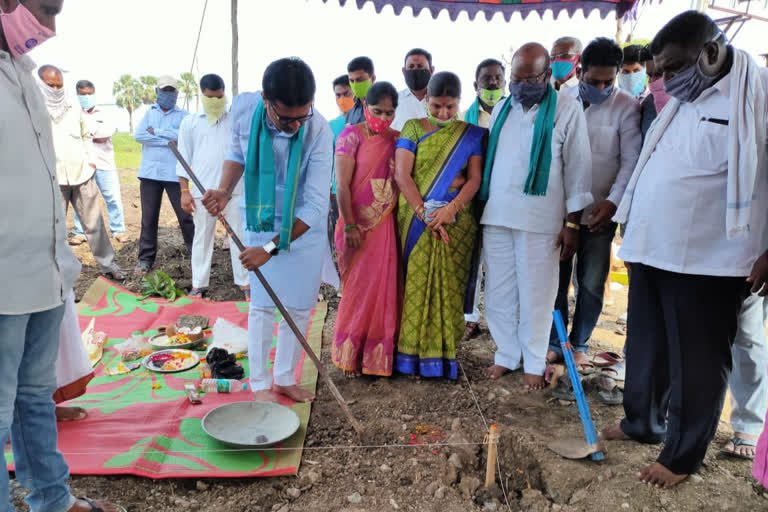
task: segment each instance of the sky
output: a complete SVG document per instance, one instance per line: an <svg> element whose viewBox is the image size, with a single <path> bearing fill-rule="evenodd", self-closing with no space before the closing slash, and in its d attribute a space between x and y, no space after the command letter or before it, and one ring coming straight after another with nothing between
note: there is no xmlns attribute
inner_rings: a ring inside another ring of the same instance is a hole
<svg viewBox="0 0 768 512"><path fill-rule="evenodd" d="M316 109L330 120L338 115L332 91L332 79L346 72L346 63L356 56L366 55L373 58L377 79L391 81L399 90L405 86L401 70L405 53L413 47L422 47L432 52L435 69L453 71L461 77L464 90L462 103L466 108L473 99L472 83L476 66L484 58L509 56L510 50L530 41L537 41L549 48L555 39L565 35L578 37L585 43L597 36L615 37L617 21L611 16L602 20L596 11L587 18L580 11L571 19L564 13L554 20L550 11L541 18L535 13L524 20L516 13L508 23L498 14L489 23L481 14L472 21L463 12L454 23L444 11L435 19L425 10L416 18L408 7L397 17L389 5L378 15L370 2L360 11L352 0L343 8L334 0L239 0L239 84L241 92L259 90L262 72L271 61L286 56L299 56L311 66L317 80ZM231 33L229 0L209 0L203 25L197 59L193 68L192 61L205 0L65 0L63 10L57 19L57 36L33 51L30 56L40 65L50 63L64 69L68 87L73 91L76 80L88 79L95 83L97 104L113 104L112 85L122 74L143 75L178 74L192 70L197 77L210 73L220 74L227 84L231 84ZM673 16L691 7L691 0L665 0L659 5L644 6L633 32L635 37L649 39ZM733 43L756 56L768 51L768 43L763 36L768 23L754 20L746 24ZM127 130L128 116L123 110L113 115L121 130ZM724 17L721 13L709 12L713 18Z"/></svg>

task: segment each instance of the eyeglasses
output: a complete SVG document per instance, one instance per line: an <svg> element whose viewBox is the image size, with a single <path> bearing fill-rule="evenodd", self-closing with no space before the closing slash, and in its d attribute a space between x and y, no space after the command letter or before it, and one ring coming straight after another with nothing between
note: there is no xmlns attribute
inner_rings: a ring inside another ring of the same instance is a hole
<svg viewBox="0 0 768 512"><path fill-rule="evenodd" d="M579 54L578 53L566 52L562 52L558 54L554 54L550 55L550 59L553 60L571 60L579 56Z"/></svg>
<svg viewBox="0 0 768 512"><path fill-rule="evenodd" d="M514 75L510 75L510 83L517 84L524 83L533 85L534 84L540 83L540 79L546 75L548 70L547 70L538 75L533 77L525 78L518 77Z"/></svg>
<svg viewBox="0 0 768 512"><path fill-rule="evenodd" d="M278 122L282 126L289 126L294 123L298 122L298 123L302 124L312 118L314 114L313 105L311 106L308 114L304 116L296 117L288 117L280 116L272 102L269 102L269 106L272 111Z"/></svg>

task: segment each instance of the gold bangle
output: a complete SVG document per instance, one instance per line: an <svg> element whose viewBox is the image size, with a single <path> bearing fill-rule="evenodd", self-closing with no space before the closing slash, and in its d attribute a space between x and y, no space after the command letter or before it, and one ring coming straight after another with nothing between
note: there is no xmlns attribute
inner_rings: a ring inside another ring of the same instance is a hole
<svg viewBox="0 0 768 512"><path fill-rule="evenodd" d="M567 228L570 228L578 231L580 230L580 226L579 224L568 221L565 224Z"/></svg>

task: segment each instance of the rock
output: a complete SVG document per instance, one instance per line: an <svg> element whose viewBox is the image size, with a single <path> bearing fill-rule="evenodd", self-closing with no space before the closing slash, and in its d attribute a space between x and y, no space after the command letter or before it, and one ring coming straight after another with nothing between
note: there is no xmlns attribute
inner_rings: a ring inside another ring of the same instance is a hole
<svg viewBox="0 0 768 512"><path fill-rule="evenodd" d="M704 480L702 477L696 474L693 474L688 477L689 481L695 484L699 484L703 482Z"/></svg>
<svg viewBox="0 0 768 512"><path fill-rule="evenodd" d="M390 498L389 502L393 509L395 510L399 510L400 507L399 506L394 499Z"/></svg>
<svg viewBox="0 0 768 512"><path fill-rule="evenodd" d="M562 510L562 506L560 504L554 503L556 504L552 504L551 510L554 511L558 511Z"/></svg>
<svg viewBox="0 0 768 512"><path fill-rule="evenodd" d="M444 487L440 487L435 491L434 496L437 499L443 499L448 488Z"/></svg>
<svg viewBox="0 0 768 512"><path fill-rule="evenodd" d="M456 418L452 421L451 426L451 431L454 432L459 432L461 429L461 422L460 418Z"/></svg>
<svg viewBox="0 0 768 512"><path fill-rule="evenodd" d="M391 472L391 467L385 464L382 464L379 468L380 471L383 472L388 473L386 472Z"/></svg>
<svg viewBox="0 0 768 512"><path fill-rule="evenodd" d="M402 414L401 416L401 420L406 421L410 421L414 419L414 416L409 414Z"/></svg>
<svg viewBox="0 0 768 512"><path fill-rule="evenodd" d="M458 471L456 467L451 464L446 464L441 480L444 485L449 486L453 485L457 481L458 477Z"/></svg>
<svg viewBox="0 0 768 512"><path fill-rule="evenodd" d="M589 494L587 489L582 488L573 493L572 497L569 501L569 504L573 505L578 503L584 500L584 499L588 498Z"/></svg>
<svg viewBox="0 0 768 512"><path fill-rule="evenodd" d="M461 453L464 467L476 467L478 460L478 453L480 449L479 445L469 442L465 436L461 432L453 431L444 442L447 444L455 446L457 451Z"/></svg>
<svg viewBox="0 0 768 512"><path fill-rule="evenodd" d="M621 504L621 508L624 509L629 509L630 507L629 503L625 502Z"/></svg>
<svg viewBox="0 0 768 512"><path fill-rule="evenodd" d="M496 499L491 501L485 502L483 506L483 511L495 512L499 509L500 501L499 503Z"/></svg>
<svg viewBox="0 0 768 512"><path fill-rule="evenodd" d="M361 503L362 499L362 497L358 491L347 497L347 501L352 504L357 504Z"/></svg>
<svg viewBox="0 0 768 512"><path fill-rule="evenodd" d="M413 484L413 480L409 477L405 476L401 477L400 476L399 483L401 487L410 486Z"/></svg>
<svg viewBox="0 0 768 512"><path fill-rule="evenodd" d="M272 511L275 512L284 506L283 505L282 503L277 503L272 506Z"/></svg>
<svg viewBox="0 0 768 512"><path fill-rule="evenodd" d="M425 490L426 494L429 495L434 495L435 491L440 488L440 482L436 481L431 482L433 483L428 484Z"/></svg>
<svg viewBox="0 0 768 512"><path fill-rule="evenodd" d="M288 504L284 504L280 509L279 508L277 512L290 512L290 507Z"/></svg>
<svg viewBox="0 0 768 512"><path fill-rule="evenodd" d="M296 499L300 497L301 493L302 492L298 489L293 487L291 487L286 490L287 497L288 496L293 499Z"/></svg>
<svg viewBox="0 0 768 512"><path fill-rule="evenodd" d="M501 387L500 387L495 390L495 391L498 396L506 397L507 396L511 395L511 391L505 388Z"/></svg>
<svg viewBox="0 0 768 512"><path fill-rule="evenodd" d="M462 469L463 465L461 457L458 453L454 453L448 458L448 463L452 465L457 469Z"/></svg>
<svg viewBox="0 0 768 512"><path fill-rule="evenodd" d="M521 510L525 510L533 512L548 511L550 508L550 502L539 490L533 489L524 489L522 492L522 496L519 502L520 508Z"/></svg>
<svg viewBox="0 0 768 512"><path fill-rule="evenodd" d="M496 396L493 392L489 392L487 395L487 399L488 401L492 401L495 400Z"/></svg>
<svg viewBox="0 0 768 512"><path fill-rule="evenodd" d="M204 491L208 490L209 487L208 484L207 484L202 481L198 480L196 483L196 489L201 492Z"/></svg>
<svg viewBox="0 0 768 512"><path fill-rule="evenodd" d="M321 480L322 476L321 473L313 469L303 474L300 480L300 485L303 487L314 484Z"/></svg>
<svg viewBox="0 0 768 512"><path fill-rule="evenodd" d="M480 480L476 477L468 477L464 476L459 484L459 488L465 498L471 499L475 492L480 486L481 484Z"/></svg>
<svg viewBox="0 0 768 512"><path fill-rule="evenodd" d="M610 479L614 477L614 473L613 473L612 469L608 468L604 473L604 477L607 479Z"/></svg>
<svg viewBox="0 0 768 512"><path fill-rule="evenodd" d="M570 406L573 402L571 401L559 399L558 398L557 402L559 405L564 406Z"/></svg>

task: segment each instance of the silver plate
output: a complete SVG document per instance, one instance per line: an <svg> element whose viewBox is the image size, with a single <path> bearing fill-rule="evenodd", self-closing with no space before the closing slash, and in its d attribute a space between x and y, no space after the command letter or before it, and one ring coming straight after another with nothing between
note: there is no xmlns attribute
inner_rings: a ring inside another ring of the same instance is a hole
<svg viewBox="0 0 768 512"><path fill-rule="evenodd" d="M200 362L200 358L198 354L192 351L183 349L173 348L174 349L161 350L148 355L142 360L142 365L148 370L160 373L173 373L185 371L195 367ZM151 358L159 354L168 353L173 353L175 352L181 352L190 355L192 358L188 365L181 369L169 370L164 370L153 366L150 363Z"/></svg>
<svg viewBox="0 0 768 512"><path fill-rule="evenodd" d="M202 346L206 341L205 337L199 340L195 341L191 341L187 343L183 344L173 345L168 345L158 344L158 340L166 339L170 338L164 334L159 334L151 337L148 341L154 350L179 349L190 349L196 346Z"/></svg>
<svg viewBox="0 0 768 512"><path fill-rule="evenodd" d="M292 409L271 402L253 401L245 401L226 404L213 409L206 414L202 421L202 428L208 435L217 440L227 444L239 447L252 448L267 447L290 438L300 428L300 421L298 416Z"/></svg>

